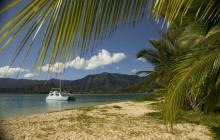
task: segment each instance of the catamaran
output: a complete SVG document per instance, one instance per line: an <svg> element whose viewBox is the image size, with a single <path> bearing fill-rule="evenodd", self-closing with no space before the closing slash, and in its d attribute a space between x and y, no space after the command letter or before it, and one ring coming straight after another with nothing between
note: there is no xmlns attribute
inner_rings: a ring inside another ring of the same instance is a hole
<svg viewBox="0 0 220 140"><path fill-rule="evenodd" d="M60 79L60 88L52 88L55 90L50 91L49 95L46 97L46 100L57 100L61 101L74 100L75 98L75 96L71 94L68 92L69 93L65 92L62 92L61 89L61 77Z"/></svg>

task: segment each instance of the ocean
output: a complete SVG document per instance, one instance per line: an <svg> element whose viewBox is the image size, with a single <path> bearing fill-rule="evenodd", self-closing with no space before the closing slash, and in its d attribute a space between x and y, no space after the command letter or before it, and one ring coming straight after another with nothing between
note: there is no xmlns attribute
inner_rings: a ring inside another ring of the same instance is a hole
<svg viewBox="0 0 220 140"><path fill-rule="evenodd" d="M75 100L65 101L46 101L45 99L47 95L48 94L0 94L0 119L6 119L20 116L36 114L62 110L72 108L77 108L87 106L103 104L122 101L126 101L147 96L151 96L155 97L155 95L151 93L128 93L124 94L76 94L76 98Z"/></svg>

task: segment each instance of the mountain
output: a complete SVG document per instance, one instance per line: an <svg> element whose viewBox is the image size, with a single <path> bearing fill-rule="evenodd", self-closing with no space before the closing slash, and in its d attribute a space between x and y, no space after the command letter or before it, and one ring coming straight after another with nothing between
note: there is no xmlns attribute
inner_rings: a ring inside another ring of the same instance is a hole
<svg viewBox="0 0 220 140"><path fill-rule="evenodd" d="M137 83L144 80L146 78L132 75L120 74L103 72L102 74L89 75L81 79L75 80L62 80L62 88L66 89L77 90L108 90L125 88L129 86ZM59 87L59 83L60 83L59 79L51 79L46 81L44 80L36 80L20 79L4 78L0 78L0 88L8 91L10 89L14 89L18 90L20 88L25 89L29 91L33 90L37 91L38 90L43 90L47 89L47 90L52 87Z"/></svg>
<svg viewBox="0 0 220 140"><path fill-rule="evenodd" d="M124 88L128 86L132 85L141 81L145 78L132 75L118 74L113 74L104 72L104 73L93 75L89 75L79 80L76 80L72 82L72 85L76 86L76 88L81 89L89 89L93 90L108 89L117 89Z"/></svg>
<svg viewBox="0 0 220 140"><path fill-rule="evenodd" d="M0 78L0 88L20 88L30 85L35 85L42 84L43 82L39 80L35 80L21 79L4 78L3 78Z"/></svg>

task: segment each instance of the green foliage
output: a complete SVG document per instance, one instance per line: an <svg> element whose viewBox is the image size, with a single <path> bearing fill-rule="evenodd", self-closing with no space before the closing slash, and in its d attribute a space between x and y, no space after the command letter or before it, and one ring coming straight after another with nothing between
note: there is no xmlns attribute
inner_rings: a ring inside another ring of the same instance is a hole
<svg viewBox="0 0 220 140"><path fill-rule="evenodd" d="M157 99L153 97L149 96L145 96L147 97L137 98L132 101L137 102L150 101L157 101Z"/></svg>
<svg viewBox="0 0 220 140"><path fill-rule="evenodd" d="M161 33L161 40L157 41L155 40L150 40L151 44L156 49L152 50L144 50L140 51L137 57L141 57L146 59L154 65L154 71L141 71L146 73L156 75L154 80L164 88L154 89L155 94L165 95L165 106L164 117L166 121L170 123L172 129L179 110L188 106L196 111L201 111L205 113L211 113L219 106L220 102L219 98L220 86L220 48L219 50L220 42L220 24L219 12L216 10L220 8L220 3L216 1L198 1L196 2L192 0L188 1L182 1L181 5L178 1L172 1L162 0L160 1L153 1L151 7L155 11L150 14L156 17L159 15L163 18L169 18L168 25L169 27L166 34ZM210 14L209 18L204 16ZM174 17L176 21L171 21ZM172 9L170 13L168 9ZM168 6L161 6L165 4ZM208 8L205 4L208 4Z"/></svg>
<svg viewBox="0 0 220 140"><path fill-rule="evenodd" d="M88 112L93 110L97 108L93 106L87 106L89 107L84 107L78 108L76 109L86 112Z"/></svg>
<svg viewBox="0 0 220 140"><path fill-rule="evenodd" d="M146 75L146 79L133 85L129 86L126 88L120 90L121 92L126 93L131 93L131 92L135 93L139 92L137 93L152 93L153 91L153 89L160 88L162 88L162 86L161 86L155 82L155 75L151 74L147 76Z"/></svg>
<svg viewBox="0 0 220 140"><path fill-rule="evenodd" d="M180 48L179 56L175 58L175 61L171 60L172 63L174 64L170 72L174 74L168 86L166 101L165 121L171 122L171 126L172 128L172 123L175 119L177 113L179 109L188 104L195 110L201 110L206 113L213 112L219 105L220 100L219 95L220 90L219 86L220 76L219 78L220 70L220 55L219 42L220 32L219 27L220 23L218 18L217 22L213 22L212 20L196 22L192 22L185 25L184 30L181 35L176 38L176 42ZM188 14L186 15L189 19L193 17L193 15ZM191 7L191 12L196 7Z"/></svg>
<svg viewBox="0 0 220 140"><path fill-rule="evenodd" d="M175 118L176 112L180 106L184 103L188 95L191 98L195 97L193 103L196 106L203 109L206 112L213 112L217 106L219 102L218 97L219 90L219 86L217 82L218 80L220 61L219 62L220 56L220 51L218 47L216 48L211 48L208 50L201 48L197 51L190 53L184 57L182 61L180 61L175 70L177 74L173 78L169 85L167 100L167 105L166 118L171 121Z"/></svg>
<svg viewBox="0 0 220 140"><path fill-rule="evenodd" d="M1 37L0 42L5 42L3 46L0 48L0 52L17 36L29 23L31 26L24 37L14 53L10 61L10 66L15 62L21 51L25 48L24 46L28 44L29 46L26 51L26 53L21 63L21 67L34 43L36 38L40 38L39 33L40 31L45 29L44 34L41 38L42 42L39 48L37 57L34 66L35 74L40 66L39 73L40 74L46 55L50 52L49 66L47 76L49 75L49 70L51 67L53 72L54 68L54 65L57 58L59 58L59 67L56 72L58 72L66 67L67 62L71 60L75 46L76 47L75 58L77 57L78 53L82 56L87 49L92 45L93 46L109 34L109 36L116 30L119 25L120 20L122 26L129 22L129 27L133 23L133 27L138 19L139 22L144 16L147 4L147 0L137 0L139 1L123 0L118 1L116 0L98 0L88 1L84 0L76 1L56 0L52 1L48 0L40 1L34 0L30 2L13 18L0 30ZM205 21L210 20L216 21L218 17L219 1L215 0L206 1L202 0L196 1L198 0L152 0L150 7L149 17L157 21L161 18L165 20L168 19L167 26L172 25L173 21L180 16L181 19L191 12L191 7L195 7L193 20L200 21L205 19ZM0 11L0 14L20 1L16 0ZM52 43L52 51L48 51L50 46Z"/></svg>
<svg viewBox="0 0 220 140"><path fill-rule="evenodd" d="M158 0L152 0L151 3L149 16L157 21L159 21L160 17L164 19L168 19L167 26L170 27L177 18L181 18L182 19L187 20L187 14L191 14L193 15L192 19L196 22L198 22L202 20L213 20L215 21L218 17L219 1L217 0L212 0L208 1L204 0L162 0L156 1ZM193 8L193 13L192 10L192 6Z"/></svg>
<svg viewBox="0 0 220 140"><path fill-rule="evenodd" d="M36 74L39 66L39 74L40 74L46 55L50 55L48 71L47 75L48 77L50 68L54 69L55 60L59 59L59 69L55 72L59 72L62 69L64 69L68 61L70 61L75 52L75 59L80 51L81 57L88 48L99 42L107 35L111 35L117 28L120 20L123 26L127 23L134 25L137 20L141 20L145 12L147 1L143 0L133 1L99 0L84 0L76 1L56 0L52 1L48 0L42 1L33 0L27 4L24 8L1 29L0 33L5 33L0 37L0 42L7 42L0 48L0 52L22 31L24 27L29 24L33 25L27 30L27 33L21 42L18 46L11 59L10 66L11 66L26 44L29 45L21 65L21 68L26 57L33 45L36 38L40 38L42 42L38 50L38 54L35 61L34 70ZM10 5L3 9L0 13L6 10L18 2L17 0ZM41 30L45 30L43 36L38 36ZM48 51L51 43L52 51ZM28 40L30 40L30 44L28 44ZM73 53L75 46L76 50ZM7 38L11 35L10 39ZM34 34L33 37L30 35Z"/></svg>
<svg viewBox="0 0 220 140"><path fill-rule="evenodd" d="M201 112L197 112L190 109L181 109L176 115L175 122L178 123L186 123L202 125L206 126L211 130L213 138L219 138L220 134L220 115L219 113L213 114L215 113L212 113L208 115ZM161 120L159 121L163 120L163 116L164 110L163 111L164 103L162 102L159 102L150 104L154 109L158 110L158 112L154 112L148 113L145 115L154 119Z"/></svg>
<svg viewBox="0 0 220 140"><path fill-rule="evenodd" d="M174 44L170 38L168 33L161 33L160 31L160 34L162 38L158 41L154 40L150 40L151 45L154 47L154 50L148 49L141 50L137 55L137 58L139 58L145 59L149 62L154 66L154 71L150 70L137 72L137 74L145 73L149 74L148 77L151 77L152 81L158 84L160 86L154 87L152 87L153 90L156 95L164 96L168 86L169 82L170 81L172 77L172 73L170 73L172 64L171 61L177 56L179 51L177 45Z"/></svg>

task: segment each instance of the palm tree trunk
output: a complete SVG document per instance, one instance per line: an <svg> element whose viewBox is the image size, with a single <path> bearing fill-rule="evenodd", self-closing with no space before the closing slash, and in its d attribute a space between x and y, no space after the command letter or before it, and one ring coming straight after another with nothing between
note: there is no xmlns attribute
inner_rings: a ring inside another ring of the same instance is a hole
<svg viewBox="0 0 220 140"><path fill-rule="evenodd" d="M193 108L194 111L198 111L198 109L196 105L196 102L197 96L191 96L191 92L190 90L187 94L187 96L188 102L192 110ZM193 98L194 98L194 99L193 100Z"/></svg>

